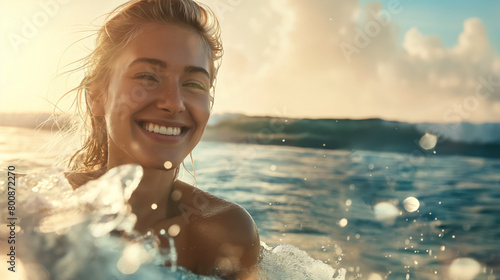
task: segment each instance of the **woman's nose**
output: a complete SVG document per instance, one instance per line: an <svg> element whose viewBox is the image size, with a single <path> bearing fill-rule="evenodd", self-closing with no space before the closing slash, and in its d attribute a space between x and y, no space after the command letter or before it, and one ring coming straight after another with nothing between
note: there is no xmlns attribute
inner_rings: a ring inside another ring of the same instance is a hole
<svg viewBox="0 0 500 280"><path fill-rule="evenodd" d="M173 115L181 112L185 110L185 106L181 91L182 89L180 84L173 82L169 82L161 92L157 102L157 106L161 109L168 112Z"/></svg>

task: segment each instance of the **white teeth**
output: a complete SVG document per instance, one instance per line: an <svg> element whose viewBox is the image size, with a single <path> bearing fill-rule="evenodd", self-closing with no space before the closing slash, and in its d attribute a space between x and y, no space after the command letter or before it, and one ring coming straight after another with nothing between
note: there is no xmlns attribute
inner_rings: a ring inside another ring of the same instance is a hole
<svg viewBox="0 0 500 280"><path fill-rule="evenodd" d="M169 134L168 131L168 129L166 127L162 126L161 125L159 133L162 134Z"/></svg>
<svg viewBox="0 0 500 280"><path fill-rule="evenodd" d="M152 132L163 135L175 136L180 135L182 131L180 127L169 127L161 126L157 124L149 123L145 123L144 125L143 123L143 128L150 132Z"/></svg>

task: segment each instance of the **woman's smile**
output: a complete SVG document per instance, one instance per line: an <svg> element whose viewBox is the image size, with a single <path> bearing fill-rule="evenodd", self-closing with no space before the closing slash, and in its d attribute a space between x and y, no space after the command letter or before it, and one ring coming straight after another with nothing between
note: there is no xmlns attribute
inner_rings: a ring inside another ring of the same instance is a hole
<svg viewBox="0 0 500 280"><path fill-rule="evenodd" d="M178 142L182 140L186 135L190 129L190 127L180 122L173 122L161 120L146 120L138 122L141 128L142 128L145 134L153 139L153 140L161 142Z"/></svg>

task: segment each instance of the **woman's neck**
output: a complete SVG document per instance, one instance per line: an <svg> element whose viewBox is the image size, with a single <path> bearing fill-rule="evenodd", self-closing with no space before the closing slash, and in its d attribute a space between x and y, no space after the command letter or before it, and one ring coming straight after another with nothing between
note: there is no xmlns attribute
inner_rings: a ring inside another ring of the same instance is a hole
<svg viewBox="0 0 500 280"><path fill-rule="evenodd" d="M135 228L138 231L144 233L156 223L161 220L166 218L171 215L169 208L170 197L175 179L176 173L176 169L166 170L160 170L143 167L143 176L141 181L136 189L132 194L129 203L132 207L132 211L137 217L137 222ZM113 167L108 166L108 170Z"/></svg>

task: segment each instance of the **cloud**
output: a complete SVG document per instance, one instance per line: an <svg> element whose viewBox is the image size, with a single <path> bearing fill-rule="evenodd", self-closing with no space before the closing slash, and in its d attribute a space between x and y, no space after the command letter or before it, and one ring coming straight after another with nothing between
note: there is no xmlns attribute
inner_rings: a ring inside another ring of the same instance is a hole
<svg viewBox="0 0 500 280"><path fill-rule="evenodd" d="M230 13L226 14L222 23L227 54L221 71L218 92L220 96L215 107L223 111L240 111L256 114L265 114L286 108L286 113L298 116L321 117L377 117L415 121L500 121L500 116L493 111L500 106L500 86L494 82L500 80L500 59L498 54L490 45L485 27L478 17L465 20L463 30L457 39L457 44L450 48L443 47L439 35L424 34L417 28L410 29L401 37L396 18L412 11L402 5L385 7L376 2L361 8L356 1L314 1L282 0L277 1L244 1ZM348 58L342 46L351 46Z"/></svg>

